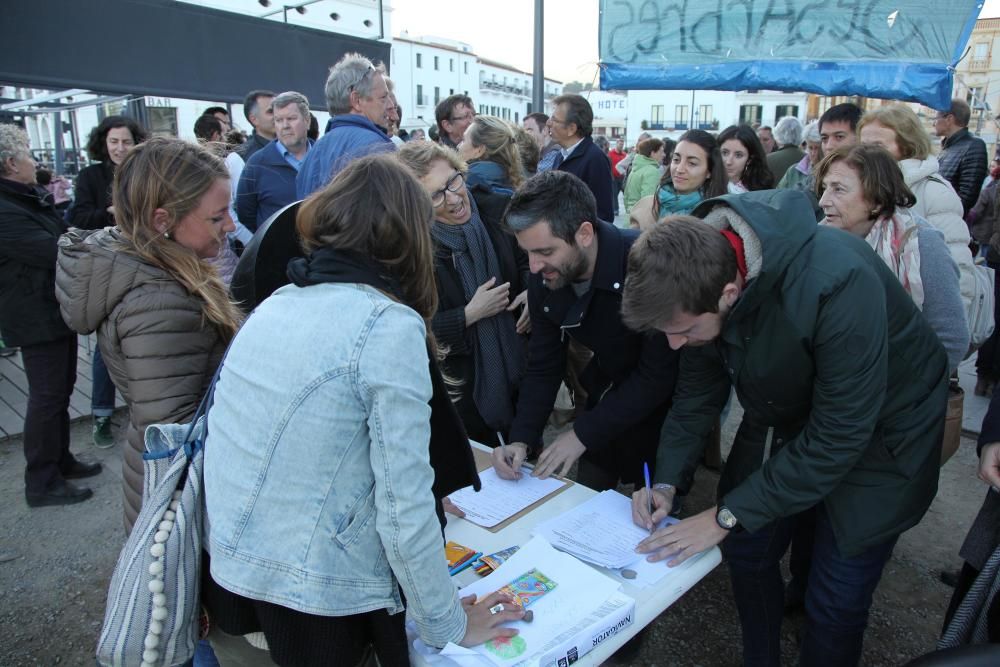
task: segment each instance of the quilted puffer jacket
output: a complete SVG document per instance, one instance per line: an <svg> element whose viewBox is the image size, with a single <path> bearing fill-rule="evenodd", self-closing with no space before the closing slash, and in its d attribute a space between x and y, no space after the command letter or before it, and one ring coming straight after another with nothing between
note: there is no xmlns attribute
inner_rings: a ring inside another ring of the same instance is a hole
<svg viewBox="0 0 1000 667"><path fill-rule="evenodd" d="M142 506L144 433L147 426L158 423L183 423L191 419L224 353L225 344L216 328L202 316L202 300L191 294L165 271L128 252L130 244L115 227L91 232L74 229L60 237L56 278L56 294L63 318L72 329L85 335L97 330L100 349L113 381L130 408L122 475L123 479L125 527L129 532Z"/></svg>

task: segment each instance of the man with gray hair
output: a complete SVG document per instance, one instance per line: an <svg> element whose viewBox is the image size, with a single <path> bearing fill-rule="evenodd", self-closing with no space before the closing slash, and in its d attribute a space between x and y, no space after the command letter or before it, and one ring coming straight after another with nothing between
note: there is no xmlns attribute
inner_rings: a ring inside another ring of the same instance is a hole
<svg viewBox="0 0 1000 667"><path fill-rule="evenodd" d="M382 66L377 67L367 58L357 53L348 53L331 68L325 86L325 94L329 112L332 117L327 133L318 141L306 160L297 178L297 196L301 199L324 186L352 160L373 153L395 151L395 146L383 128L387 127L389 108L393 105Z"/></svg>
<svg viewBox="0 0 1000 667"><path fill-rule="evenodd" d="M773 131L774 138L778 148L766 156L768 168L775 177L775 182L783 177L789 167L799 162L805 155L801 148L803 137L803 127L800 121L794 116L785 116L778 121Z"/></svg>
<svg viewBox="0 0 1000 667"><path fill-rule="evenodd" d="M290 91L274 96L271 106L277 137L252 155L242 171L237 190L235 208L240 222L253 232L272 215L288 204L296 200L296 179L313 143L306 137L310 124L309 101L302 93Z"/></svg>

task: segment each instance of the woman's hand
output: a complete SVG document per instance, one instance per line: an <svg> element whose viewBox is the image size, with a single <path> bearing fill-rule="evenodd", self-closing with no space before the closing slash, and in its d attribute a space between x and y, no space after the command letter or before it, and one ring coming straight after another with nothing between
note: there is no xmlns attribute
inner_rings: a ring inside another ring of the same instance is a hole
<svg viewBox="0 0 1000 667"><path fill-rule="evenodd" d="M503 311L509 304L509 282L494 286L496 282L495 276L479 286L472 298L465 307L465 314L466 326L470 326L481 319L491 317Z"/></svg>
<svg viewBox="0 0 1000 667"><path fill-rule="evenodd" d="M526 289L517 295L507 308L507 310L512 312L523 306L523 309L516 322L516 329L517 333L522 334L530 333L531 327L530 314L527 305L528 293Z"/></svg>
<svg viewBox="0 0 1000 667"><path fill-rule="evenodd" d="M449 497L442 498L442 507L444 512L463 519L466 515L465 512L451 501Z"/></svg>
<svg viewBox="0 0 1000 667"><path fill-rule="evenodd" d="M467 629L465 635L459 644L465 647L473 647L498 637L512 637L518 634L518 630L511 628L498 627L504 623L521 620L526 612L513 602L513 598L506 594L494 592L477 603L475 594L461 599L462 604L467 616ZM501 608L490 611L499 605Z"/></svg>
<svg viewBox="0 0 1000 667"><path fill-rule="evenodd" d="M978 472L978 477L989 484L998 491L1000 491L1000 442L995 442L984 445L980 454L980 462Z"/></svg>

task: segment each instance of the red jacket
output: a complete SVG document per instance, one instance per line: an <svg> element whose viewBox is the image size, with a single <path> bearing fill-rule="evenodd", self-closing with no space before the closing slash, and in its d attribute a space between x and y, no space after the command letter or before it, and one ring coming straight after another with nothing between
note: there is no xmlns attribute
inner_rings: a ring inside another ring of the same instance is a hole
<svg viewBox="0 0 1000 667"><path fill-rule="evenodd" d="M626 157L627 153L623 151L619 151L616 149L612 149L607 153L611 163L611 168L612 176L616 179L622 179L623 175L619 174L616 168L617 164L624 158Z"/></svg>

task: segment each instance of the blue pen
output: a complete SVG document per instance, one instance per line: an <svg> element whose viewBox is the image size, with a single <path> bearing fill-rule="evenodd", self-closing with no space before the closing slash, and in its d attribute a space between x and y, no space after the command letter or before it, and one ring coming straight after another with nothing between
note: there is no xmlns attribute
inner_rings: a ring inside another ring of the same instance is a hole
<svg viewBox="0 0 1000 667"><path fill-rule="evenodd" d="M647 494L647 510L650 517L650 521L652 525L652 507L651 484L649 468L648 463L644 463L644 475L645 487ZM649 529L652 533L652 528Z"/></svg>

